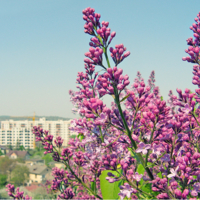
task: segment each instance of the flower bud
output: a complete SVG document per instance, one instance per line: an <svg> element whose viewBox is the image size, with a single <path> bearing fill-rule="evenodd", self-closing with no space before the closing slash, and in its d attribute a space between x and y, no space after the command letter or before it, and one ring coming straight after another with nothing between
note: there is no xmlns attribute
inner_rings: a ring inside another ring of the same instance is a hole
<svg viewBox="0 0 200 200"><path fill-rule="evenodd" d="M116 34L116 32L112 32L111 35L112 38L114 38Z"/></svg>
<svg viewBox="0 0 200 200"><path fill-rule="evenodd" d="M176 91L180 94L182 94L182 90L177 88Z"/></svg>
<svg viewBox="0 0 200 200"><path fill-rule="evenodd" d="M113 67L113 71L116 72L117 71L117 67L115 67L117 66Z"/></svg>
<svg viewBox="0 0 200 200"><path fill-rule="evenodd" d="M184 189L183 193L182 194L182 198L186 198L189 193L189 190L188 189Z"/></svg>
<svg viewBox="0 0 200 200"><path fill-rule="evenodd" d="M176 196L176 198L180 198L182 195L181 191L177 189L175 189L174 192Z"/></svg>
<svg viewBox="0 0 200 200"><path fill-rule="evenodd" d="M112 75L112 68L107 68L107 72L111 75Z"/></svg>

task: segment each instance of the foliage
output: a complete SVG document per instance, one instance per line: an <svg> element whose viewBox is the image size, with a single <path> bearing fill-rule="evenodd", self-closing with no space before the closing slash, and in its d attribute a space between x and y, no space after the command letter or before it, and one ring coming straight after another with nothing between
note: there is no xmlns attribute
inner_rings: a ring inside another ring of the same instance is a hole
<svg viewBox="0 0 200 200"><path fill-rule="evenodd" d="M15 160L8 159L10 158L6 156L4 157L0 157L0 173L6 174L14 169L15 165Z"/></svg>
<svg viewBox="0 0 200 200"><path fill-rule="evenodd" d="M19 157L15 160L19 163L25 163L25 160L23 158Z"/></svg>
<svg viewBox="0 0 200 200"><path fill-rule="evenodd" d="M45 165L49 166L49 163L53 161L53 159L51 155L49 154L44 155L42 158L45 162Z"/></svg>
<svg viewBox="0 0 200 200"><path fill-rule="evenodd" d="M6 187L5 186L7 182L7 175L5 174L0 174L0 188Z"/></svg>
<svg viewBox="0 0 200 200"><path fill-rule="evenodd" d="M16 166L12 172L11 178L11 182L16 186L20 186L24 184L27 180L28 182L29 176L29 169L25 166L16 165Z"/></svg>
<svg viewBox="0 0 200 200"><path fill-rule="evenodd" d="M9 199L9 196L7 192L5 191L6 192L1 192L0 195L0 199L3 199L1 200L5 199Z"/></svg>
<svg viewBox="0 0 200 200"><path fill-rule="evenodd" d="M55 199L56 198L54 194L48 193L46 188L44 187L45 186L41 187L34 191L35 194L34 199Z"/></svg>
<svg viewBox="0 0 200 200"><path fill-rule="evenodd" d="M35 150L34 149L27 149L28 152L31 158L34 154L35 152Z"/></svg>
<svg viewBox="0 0 200 200"><path fill-rule="evenodd" d="M31 157L32 158L37 157L41 157L41 159L44 155L44 151L46 150L42 149L42 147L38 147L38 146L33 150L29 150Z"/></svg>
<svg viewBox="0 0 200 200"><path fill-rule="evenodd" d="M20 145L19 150L22 151L26 150L24 146L22 145Z"/></svg>
<svg viewBox="0 0 200 200"><path fill-rule="evenodd" d="M15 150L19 150L20 148L20 141L18 137L17 140Z"/></svg>
<svg viewBox="0 0 200 200"><path fill-rule="evenodd" d="M78 135L71 135L70 138L75 139L77 136Z"/></svg>
<svg viewBox="0 0 200 200"><path fill-rule="evenodd" d="M43 151L43 146L41 142L37 141L36 140L36 144L35 151L38 152L39 152Z"/></svg>
<svg viewBox="0 0 200 200"><path fill-rule="evenodd" d="M8 150L13 150L13 149L12 145L10 145L6 146L10 149Z"/></svg>
<svg viewBox="0 0 200 200"><path fill-rule="evenodd" d="M1 150L0 148L0 156L4 155L2 151Z"/></svg>
<svg viewBox="0 0 200 200"><path fill-rule="evenodd" d="M118 173L116 172L114 172L110 170L106 170L102 172L100 176L100 186L103 199L119 199L118 192L119 194L120 190L119 186L122 185L122 180L118 181L117 181L113 183L108 182L108 180L106 180L107 175L109 172L116 176L118 176Z"/></svg>

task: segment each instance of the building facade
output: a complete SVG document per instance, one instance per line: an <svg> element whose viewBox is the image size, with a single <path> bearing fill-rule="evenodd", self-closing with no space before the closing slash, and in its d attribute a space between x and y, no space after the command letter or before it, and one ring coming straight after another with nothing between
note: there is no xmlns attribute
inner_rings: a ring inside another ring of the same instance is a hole
<svg viewBox="0 0 200 200"><path fill-rule="evenodd" d="M33 183L42 183L43 180L44 182L46 174L49 172L50 172L52 171L48 168L47 167L47 166L43 164L44 165L38 164L34 164L36 165L27 165L27 166L29 169L29 181L28 185L32 184Z"/></svg>
<svg viewBox="0 0 200 200"><path fill-rule="evenodd" d="M67 146L70 136L69 125L70 127L71 120L66 121L62 120L54 121L48 121L44 118L41 118L37 121L28 121L30 120L19 121L9 120L5 121L1 121L0 138L0 145L4 146L8 146L10 145L15 147L18 145L23 145L27 150L27 148L34 149L35 147L35 136L32 132L33 125L34 126L39 126L44 130L48 130L50 134L54 136L54 140L57 136L60 136L63 140L64 138L63 146Z"/></svg>

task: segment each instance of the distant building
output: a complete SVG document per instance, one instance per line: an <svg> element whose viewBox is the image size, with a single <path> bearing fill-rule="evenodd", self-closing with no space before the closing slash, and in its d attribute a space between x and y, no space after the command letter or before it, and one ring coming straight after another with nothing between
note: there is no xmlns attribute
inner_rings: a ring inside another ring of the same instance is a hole
<svg viewBox="0 0 200 200"><path fill-rule="evenodd" d="M45 161L43 159L39 159L33 158L34 159L29 159L25 160L25 164L28 165L42 164L45 164Z"/></svg>
<svg viewBox="0 0 200 200"><path fill-rule="evenodd" d="M52 161L47 164L51 167L50 168L58 167L57 168L61 169L61 168L65 169L66 165L65 167L65 164L59 162L53 161Z"/></svg>
<svg viewBox="0 0 200 200"><path fill-rule="evenodd" d="M46 167L48 166L40 164L36 164L34 165L27 165L27 166L29 169L29 185L31 184L38 183L42 183L45 179L46 181L46 175L50 172L52 171L48 168Z"/></svg>
<svg viewBox="0 0 200 200"><path fill-rule="evenodd" d="M15 150L11 150L5 155L7 156L11 159L14 159L21 158L25 160L30 158L30 156L28 152L26 151L19 151Z"/></svg>
<svg viewBox="0 0 200 200"><path fill-rule="evenodd" d="M26 166L28 168L29 172L29 178L27 182L26 181L26 185L31 186L29 185L33 185L44 184L47 180L51 179L50 180L50 181L54 179L55 178L51 175L52 171L50 168L48 168L45 164L41 163L31 165L29 162L29 164L21 163L17 163L17 165L22 166ZM48 177L49 179L47 179Z"/></svg>
<svg viewBox="0 0 200 200"><path fill-rule="evenodd" d="M62 120L54 121L48 121L44 118L41 118L37 121L31 121L27 120L21 121L17 121L11 120L1 121L0 138L0 145L3 146L9 146L9 145L13 146L22 145L27 149L27 148L34 149L35 145L35 137L33 133L32 135L32 130L33 126L39 126L45 130L48 130L50 134L54 136L54 139L58 136L62 137L64 140L63 146L67 146L70 136L69 125L70 127L71 120L66 121Z"/></svg>

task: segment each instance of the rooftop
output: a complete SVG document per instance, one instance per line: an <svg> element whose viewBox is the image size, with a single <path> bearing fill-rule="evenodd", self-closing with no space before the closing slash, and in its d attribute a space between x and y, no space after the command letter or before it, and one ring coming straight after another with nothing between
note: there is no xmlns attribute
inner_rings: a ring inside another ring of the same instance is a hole
<svg viewBox="0 0 200 200"><path fill-rule="evenodd" d="M28 153L29 155L28 151L22 151L14 150L10 150L6 155L7 157L8 155L8 157L14 153L19 157L25 157Z"/></svg>
<svg viewBox="0 0 200 200"><path fill-rule="evenodd" d="M33 165L29 165L27 166L29 169L29 173L33 174L44 175L49 171L51 171L45 166L47 165L41 164L37 164Z"/></svg>

